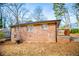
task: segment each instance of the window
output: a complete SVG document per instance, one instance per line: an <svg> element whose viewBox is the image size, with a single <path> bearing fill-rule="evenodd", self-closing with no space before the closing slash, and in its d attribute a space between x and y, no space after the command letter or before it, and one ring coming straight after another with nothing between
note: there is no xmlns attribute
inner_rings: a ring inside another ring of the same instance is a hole
<svg viewBox="0 0 79 59"><path fill-rule="evenodd" d="M29 32L33 32L33 26L27 26L27 31Z"/></svg>
<svg viewBox="0 0 79 59"><path fill-rule="evenodd" d="M14 38L16 38L16 34L14 34Z"/></svg>
<svg viewBox="0 0 79 59"><path fill-rule="evenodd" d="M44 24L41 26L43 30L47 30L48 29L48 25L46 24Z"/></svg>

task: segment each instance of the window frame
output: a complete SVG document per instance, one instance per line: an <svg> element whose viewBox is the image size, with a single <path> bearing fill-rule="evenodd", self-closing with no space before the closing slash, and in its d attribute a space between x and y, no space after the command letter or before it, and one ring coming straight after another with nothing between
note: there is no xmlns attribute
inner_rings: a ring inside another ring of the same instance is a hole
<svg viewBox="0 0 79 59"><path fill-rule="evenodd" d="M48 30L48 24L42 24L41 27L43 30Z"/></svg>
<svg viewBox="0 0 79 59"><path fill-rule="evenodd" d="M27 32L33 32L34 29L32 28L34 28L33 25L28 25L27 28Z"/></svg>

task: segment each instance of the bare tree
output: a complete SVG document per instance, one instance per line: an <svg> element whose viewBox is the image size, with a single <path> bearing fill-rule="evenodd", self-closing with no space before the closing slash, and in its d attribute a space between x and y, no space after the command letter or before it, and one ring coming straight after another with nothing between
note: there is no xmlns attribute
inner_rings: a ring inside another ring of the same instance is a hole
<svg viewBox="0 0 79 59"><path fill-rule="evenodd" d="M40 21L46 20L46 18L43 13L43 9L39 6L37 6L34 10L32 16L35 20Z"/></svg>
<svg viewBox="0 0 79 59"><path fill-rule="evenodd" d="M25 4L17 3L13 3L15 4L12 3L10 4L6 4L6 6L11 13L12 13L12 17L14 17L15 18L17 27L15 28L16 30L16 40L21 40L22 39L20 33L20 24L19 26L20 22L20 19L23 19L24 15L29 11L25 10L21 10L24 9L21 7ZM21 18L21 16L22 16L22 17ZM11 20L11 19L10 18L10 20Z"/></svg>
<svg viewBox="0 0 79 59"><path fill-rule="evenodd" d="M79 28L79 3L75 3L73 6L74 10L73 8L74 12L75 16L76 16L78 28Z"/></svg>

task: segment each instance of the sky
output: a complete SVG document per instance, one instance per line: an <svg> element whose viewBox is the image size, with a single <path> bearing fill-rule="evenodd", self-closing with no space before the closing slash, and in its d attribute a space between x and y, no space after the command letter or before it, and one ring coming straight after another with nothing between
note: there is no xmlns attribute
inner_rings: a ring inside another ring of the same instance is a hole
<svg viewBox="0 0 79 59"><path fill-rule="evenodd" d="M39 6L43 9L43 12L44 16L48 19L46 20L50 20L55 19L53 8L53 4L51 3L34 3L36 4L32 3L33 4L26 4L25 8L26 6L28 10L29 9L32 13L34 9Z"/></svg>
<svg viewBox="0 0 79 59"><path fill-rule="evenodd" d="M54 13L53 8L53 4L51 3L27 3L29 4L25 4L27 5L23 7L28 7L26 8L33 12L34 9L39 6L43 9L43 13L47 19L45 20L55 20L56 19ZM71 5L73 4L67 3L66 6L68 8L71 21L71 23L75 23L76 21L74 14L72 14L72 12Z"/></svg>
<svg viewBox="0 0 79 59"><path fill-rule="evenodd" d="M39 6L43 9L43 13L44 15L47 19L45 20L56 20L54 13L53 7L53 3L30 3L32 4L28 3L29 4L25 4L27 5L23 7L25 7L31 11L32 13L34 9ZM69 12L70 20L73 27L76 27L77 26L73 24L77 22L76 19L75 14L74 16L73 11L71 7L73 5L70 3L66 3L66 5L65 5ZM61 22L60 26L64 26L66 24L62 22ZM33 20L33 19L32 18L32 20ZM74 25L75 26L73 26L73 25Z"/></svg>
<svg viewBox="0 0 79 59"><path fill-rule="evenodd" d="M24 5L23 8L25 8L29 10L31 11L29 12L33 12L35 8L39 6L43 9L43 13L44 15L47 19L45 20L56 20L54 13L53 7L53 3L28 3ZM67 7L69 12L70 18L71 23L76 23L76 19L74 14L71 12L73 11L71 7L73 5L70 3L66 3L66 7ZM62 22L61 24L63 25L65 23ZM32 20L34 20L33 18ZM26 17L27 17L27 16L26 15Z"/></svg>

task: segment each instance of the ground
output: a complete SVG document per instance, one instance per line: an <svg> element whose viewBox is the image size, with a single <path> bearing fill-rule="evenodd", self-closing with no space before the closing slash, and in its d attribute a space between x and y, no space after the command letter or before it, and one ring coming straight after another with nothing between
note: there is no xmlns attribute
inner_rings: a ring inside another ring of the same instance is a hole
<svg viewBox="0 0 79 59"><path fill-rule="evenodd" d="M11 42L12 41L7 41L7 42L0 44L0 55L5 56L79 56L79 42L64 42L60 43L62 42L52 43L44 43L46 42L42 43L28 43L24 42L20 44L16 44ZM74 37L78 37L79 39L79 34L74 34L73 36L73 34L70 36Z"/></svg>
<svg viewBox="0 0 79 59"><path fill-rule="evenodd" d="M10 42L7 42L3 44L0 44L0 53L1 55L14 56L18 56L16 55L21 56L26 56L24 55L29 56L63 56L64 55L69 56L73 55L78 56L79 54L79 43L78 42L64 43L26 43L18 44L14 44Z"/></svg>

